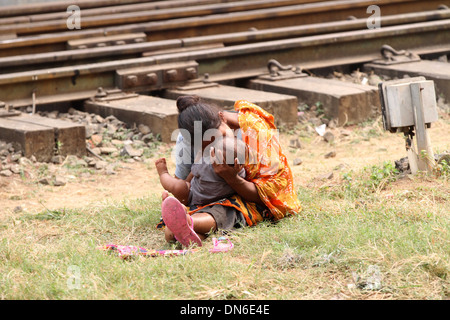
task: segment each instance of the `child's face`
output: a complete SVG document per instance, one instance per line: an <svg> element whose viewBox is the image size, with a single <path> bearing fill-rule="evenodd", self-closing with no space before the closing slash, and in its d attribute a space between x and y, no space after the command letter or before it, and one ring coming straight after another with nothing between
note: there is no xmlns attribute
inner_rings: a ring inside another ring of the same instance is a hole
<svg viewBox="0 0 450 320"><path fill-rule="evenodd" d="M202 151L204 151L207 146L215 141L216 136L218 137L222 136L223 137L227 137L234 138L234 134L232 129L225 123L227 122L222 121L218 129L213 129L218 131L212 135L210 140L203 140L202 143Z"/></svg>

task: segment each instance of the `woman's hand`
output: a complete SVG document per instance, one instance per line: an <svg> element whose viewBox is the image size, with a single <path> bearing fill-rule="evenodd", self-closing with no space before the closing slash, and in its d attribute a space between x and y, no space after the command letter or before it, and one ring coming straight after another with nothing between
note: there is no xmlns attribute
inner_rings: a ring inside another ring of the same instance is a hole
<svg viewBox="0 0 450 320"><path fill-rule="evenodd" d="M237 179L239 172L244 168L243 164L240 164L238 158L234 158L234 165L227 164L224 158L223 153L220 149L216 151L212 146L210 150L210 155L211 163L216 174L223 178L223 179L229 183Z"/></svg>
<svg viewBox="0 0 450 320"><path fill-rule="evenodd" d="M229 165L225 163L222 151L218 149L211 148L210 153L211 161L214 171L228 183L244 200L262 205L264 204L259 195L258 190L255 184L241 177L238 173L242 170L243 166L242 163L241 165L236 157L234 161L234 165Z"/></svg>

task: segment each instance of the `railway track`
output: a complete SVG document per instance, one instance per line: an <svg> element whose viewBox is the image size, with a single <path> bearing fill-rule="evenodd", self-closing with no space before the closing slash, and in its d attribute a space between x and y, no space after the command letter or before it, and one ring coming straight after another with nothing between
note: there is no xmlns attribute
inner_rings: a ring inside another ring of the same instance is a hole
<svg viewBox="0 0 450 320"><path fill-rule="evenodd" d="M450 1L382 0L377 1L355 0L320 1L302 0L270 1L266 0L226 1L211 0L197 1L186 0L152 1L81 0L75 3L81 8L81 30L67 30L67 2L48 4L3 7L0 11L0 103L7 114L16 109L63 103L89 109L104 115L119 113L131 123L132 118L116 110L107 109L102 103L120 100L133 104L132 98L144 95L138 102L151 104L150 97L171 100L183 92L194 92L201 95L212 88L223 91L229 90L231 99L235 94L245 94L244 87L249 97L254 89L291 96L275 98L286 102L286 108L281 111L270 105L266 107L290 124L296 123L296 105L309 99L307 93L270 87L254 81L268 76L271 70L282 78L303 78L307 75L303 71L320 73L320 69L364 68L376 70L370 63L381 58L380 50L385 45L423 57L447 55L450 51ZM352 88L368 96L353 120L360 121L370 116L370 111L377 105L375 89ZM439 93L450 96L449 82L444 75L449 65L443 62L443 75L428 73L428 77L439 80ZM375 3L381 11L380 28L369 28L367 8ZM336 117L342 124L343 110L348 120L350 108L330 103L326 110L329 117ZM311 96L328 99L326 92L315 92ZM279 61L282 65L271 64L268 71L268 61ZM323 82L320 86L331 88L334 84ZM414 75L426 74L417 67ZM174 110L163 117L172 119ZM162 140L171 141L167 132ZM159 110L152 110L149 116L157 114ZM92 103L96 96L98 104ZM224 99L217 103L226 104ZM225 83L234 85L225 87Z"/></svg>

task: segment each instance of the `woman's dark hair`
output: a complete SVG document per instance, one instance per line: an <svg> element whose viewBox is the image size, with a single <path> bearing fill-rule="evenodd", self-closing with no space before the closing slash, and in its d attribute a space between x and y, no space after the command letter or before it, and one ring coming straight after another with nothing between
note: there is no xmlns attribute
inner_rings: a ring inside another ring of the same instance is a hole
<svg viewBox="0 0 450 320"><path fill-rule="evenodd" d="M201 134L202 138L206 130L219 128L221 121L219 114L220 109L216 105L202 101L199 97L194 95L195 96L179 96L176 102L179 113L178 118L178 127L181 129L186 129L190 136L192 142L195 134ZM201 122L201 132L195 132L194 122Z"/></svg>

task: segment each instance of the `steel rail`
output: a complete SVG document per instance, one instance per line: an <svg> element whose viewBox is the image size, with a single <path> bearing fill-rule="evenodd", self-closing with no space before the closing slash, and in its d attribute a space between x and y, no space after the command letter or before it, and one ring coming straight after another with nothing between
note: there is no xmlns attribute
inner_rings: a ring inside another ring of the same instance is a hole
<svg viewBox="0 0 450 320"><path fill-rule="evenodd" d="M339 21L302 26L298 26L233 33L229 33L209 36L157 41L142 43L126 44L118 46L70 50L48 53L31 54L0 58L0 73L5 73L16 67L24 67L29 66L34 68L40 64L46 64L55 66L55 63L60 63L67 62L73 65L104 57L111 59L119 59L133 56L137 57L144 52L148 52L148 56L153 51L191 47L213 44L218 44L231 45L275 40L280 39L322 34L363 29L367 29L366 19L357 19L355 20ZM404 14L388 16L382 16L380 19L381 26L384 27L411 23L442 20L450 18L450 9L445 10L438 10L426 12Z"/></svg>
<svg viewBox="0 0 450 320"><path fill-rule="evenodd" d="M245 10L233 3L229 4L197 6L192 8L195 14L189 10L176 8L168 9L163 13L161 10L119 14L102 17L87 17L82 19L81 25L82 29L106 26L111 32L122 30L127 24L130 32L152 32L162 28L166 30L170 28L170 24L174 21L179 22L184 18L184 26L177 26L186 33L187 24L191 27L210 25L220 25L223 29L223 24L234 23L237 28L236 22L245 23L243 26L239 25L242 31L251 27L260 28L291 25L300 23L305 24L321 21L330 21L344 19L350 15L357 17L367 17L366 9L370 5L375 4L382 6L383 14L390 14L404 12L422 11L426 9L434 9L444 1L392 0L337 0L332 1L313 3L236 12L232 15L233 10ZM66 19L53 21L19 24L0 26L0 33L22 35L27 35L53 31L60 31L67 30ZM179 18L161 22L159 26L154 24L156 19L169 19L174 17ZM159 35L165 39L168 35ZM220 14L221 10L229 13ZM202 19L197 18L204 15ZM177 30L178 35L181 30Z"/></svg>
<svg viewBox="0 0 450 320"><path fill-rule="evenodd" d="M450 19L437 21L416 23L370 30L345 31L337 33L238 45L221 48L169 54L149 57L122 60L7 74L0 75L0 100L17 107L30 104L33 91L39 103L46 101L66 101L86 96L86 92L92 93L97 87L114 88L115 71L119 69L194 60L199 64L199 74L209 73L212 81L252 77L266 73L266 64L269 59L274 58L284 64L298 65L304 68L313 68L369 62L380 57L379 50L383 44L388 44L400 50L407 49L419 54L450 52L450 45L448 38L450 27Z"/></svg>
<svg viewBox="0 0 450 320"><path fill-rule="evenodd" d="M159 10L173 8L191 7L205 5L229 3L234 3L235 6L241 5L245 2L249 4L252 1L232 0L176 0L174 1L163 1L144 3L118 5L89 9L82 9L82 17L100 16L123 13L141 12L151 10ZM36 14L32 15L22 15L4 18L0 18L0 25L5 25L21 23L41 22L46 21L67 19L69 15L65 10L57 12ZM318 2L324 0L303 0L267 1L267 0L259 7L261 8L305 3Z"/></svg>
<svg viewBox="0 0 450 320"><path fill-rule="evenodd" d="M283 7L288 6L292 6L303 5L309 6L303 3L305 1L289 0L280 0L275 2L267 0L254 0L250 1L242 1L227 3L201 5L154 10L154 9L112 14L108 15L82 17L82 28L89 28L107 26L120 25L143 22L156 21L189 17L210 16L208 15L255 10L261 10L269 8L273 8L277 11L283 11ZM0 25L0 33L14 33L18 35L25 34L32 34L56 31L67 30L66 17L62 19L6 25ZM295 10L295 8L290 7L289 10Z"/></svg>
<svg viewBox="0 0 450 320"><path fill-rule="evenodd" d="M252 27L256 26L260 29L271 29L281 27L311 24L326 21L333 21L344 20L351 14L360 18L367 18L366 8L364 6L356 8L341 9L337 11L327 10L321 13L320 8L311 8L299 16L278 17L275 15L261 16L261 11L255 11L206 16L201 19L193 18L174 19L163 21L125 25L118 27L113 27L73 30L62 32L25 36L0 41L0 57L27 54L60 51L66 50L66 41L95 37L99 37L126 33L147 32L148 41L174 39L223 34L224 30L230 33L247 31ZM417 7L410 5L414 4L427 7L419 10L435 10L442 1L419 1L403 0L391 2L387 8L382 4L390 1L378 1L383 11L383 16L389 15L388 10L397 11L391 14L419 11ZM372 2L364 1L365 5ZM403 8L406 4L408 9Z"/></svg>
<svg viewBox="0 0 450 320"><path fill-rule="evenodd" d="M123 4L144 3L150 1L148 0L80 0L71 0L69 5L67 1L57 1L41 3L33 3L16 5L2 6L2 10L0 10L0 17L4 17L21 15L26 14L38 14L44 12L51 12L66 11L67 7L71 4L79 6L81 10L82 9L96 8L100 7L116 5Z"/></svg>

